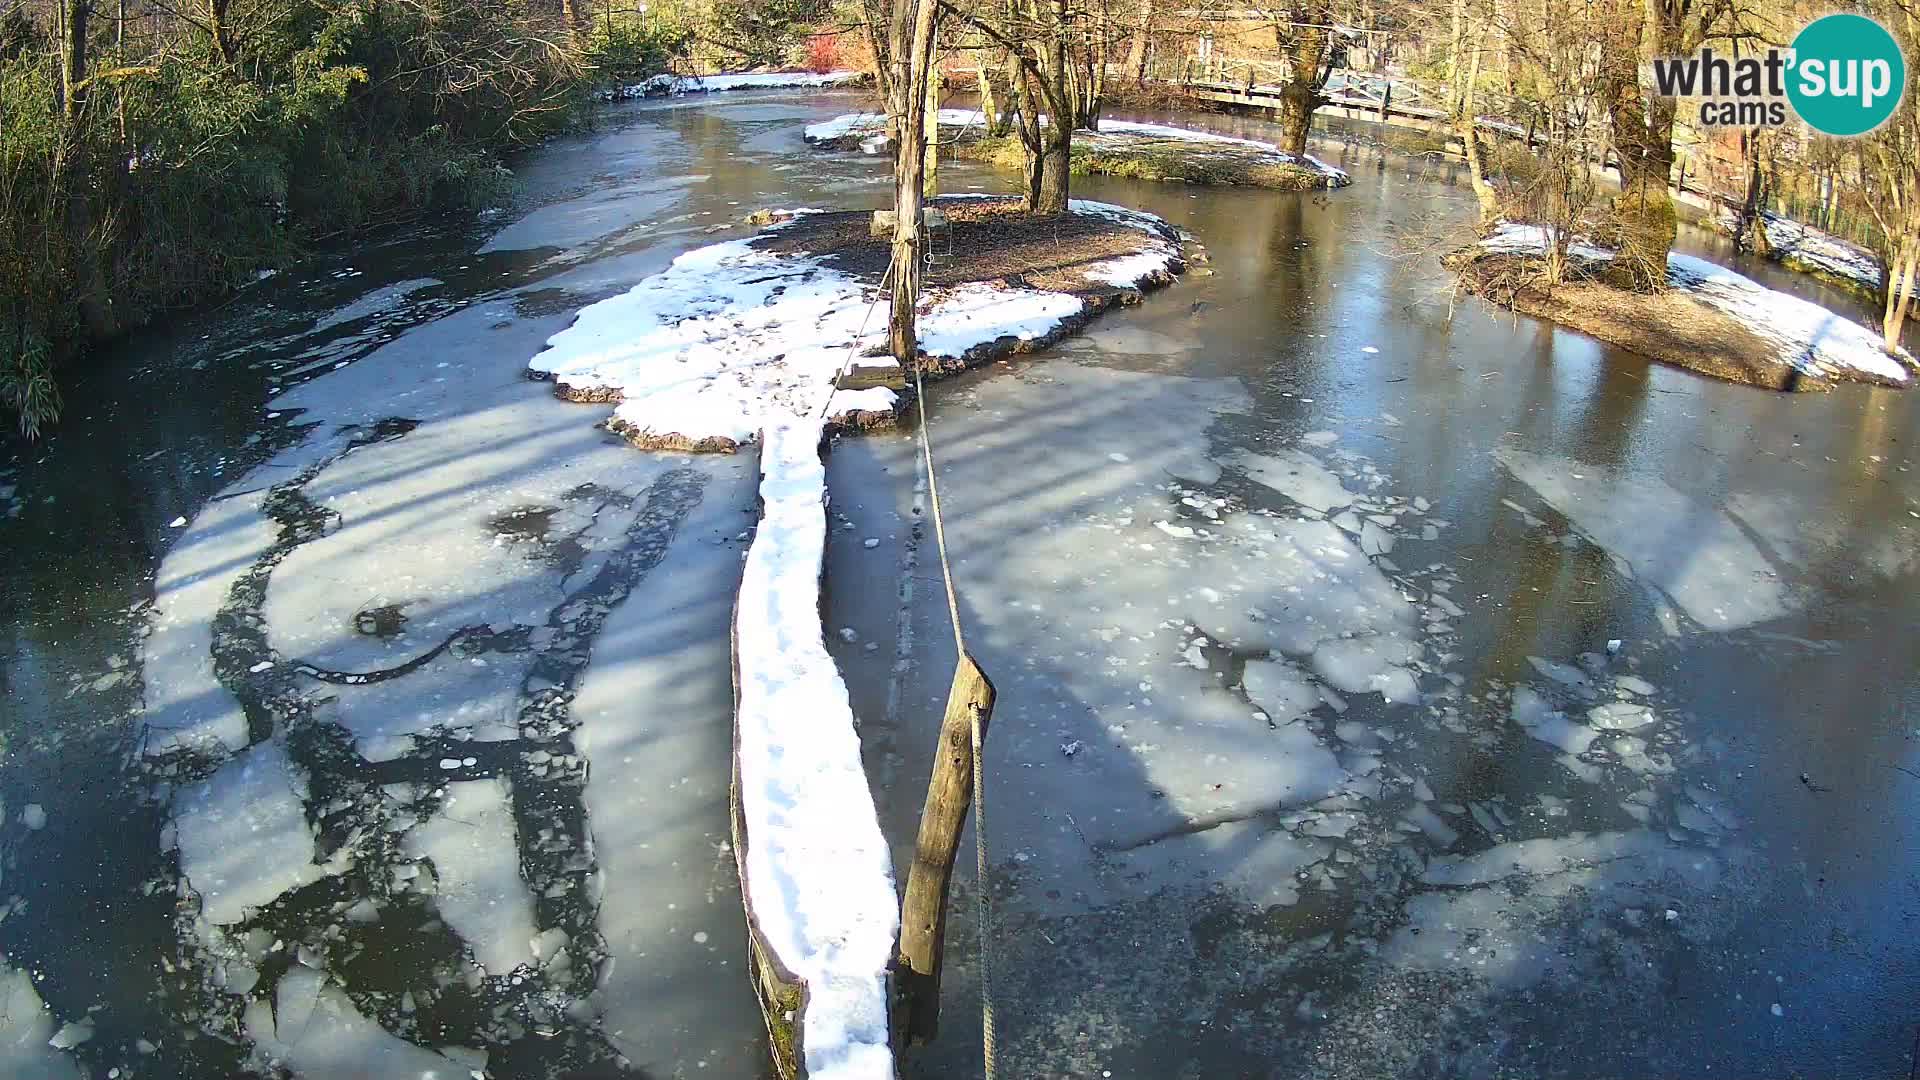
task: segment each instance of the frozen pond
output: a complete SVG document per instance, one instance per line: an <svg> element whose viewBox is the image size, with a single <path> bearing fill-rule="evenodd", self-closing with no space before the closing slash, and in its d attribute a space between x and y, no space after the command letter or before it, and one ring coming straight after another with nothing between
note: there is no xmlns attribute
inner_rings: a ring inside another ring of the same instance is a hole
<svg viewBox="0 0 1920 1080"><path fill-rule="evenodd" d="M1160 213L1208 245L1208 268L1048 353L939 386L931 411L969 641L1001 691L987 760L997 921L990 961L1004 1076L1902 1075L1911 1063L1920 734L1920 488L1915 397L1878 389L1795 397L1713 383L1449 296L1434 261L1403 258L1404 235L1469 207L1446 167L1328 139L1314 153L1355 175L1352 188L1308 196L1088 179L1075 192ZM765 205L866 206L884 197L881 161L805 150L801 126L857 107L857 94L740 94L613 107L602 130L531 157L519 211L316 260L110 355L71 395L71 421L42 445L1 447L0 1075L119 1076L761 1076L766 1049L749 988L727 817L730 604L754 510L754 458L639 452L590 425L611 407L563 404L523 377L526 360L583 305L626 288ZM891 434L838 444L825 619L851 691L888 836L904 866L951 657L913 442ZM979 1074L972 873L962 872L941 1043L907 1058L913 1076ZM941 174L953 190L1005 190L1007 177L956 164ZM1739 266L1773 287L1845 303L1776 267ZM1186 120L1256 137L1261 125L1217 117Z"/></svg>

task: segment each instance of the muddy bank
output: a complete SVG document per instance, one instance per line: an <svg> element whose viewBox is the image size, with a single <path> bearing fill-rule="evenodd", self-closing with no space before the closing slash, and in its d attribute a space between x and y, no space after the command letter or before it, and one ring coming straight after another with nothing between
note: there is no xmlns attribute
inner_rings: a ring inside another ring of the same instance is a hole
<svg viewBox="0 0 1920 1080"><path fill-rule="evenodd" d="M1571 280L1549 289L1535 284L1542 272L1541 260L1522 256L1484 256L1454 260L1463 289L1513 310L1568 327L1658 361L1734 382L1783 391L1831 390L1832 381L1807 377L1775 355L1770 346L1741 323L1697 300L1675 293L1635 294L1595 280Z"/></svg>

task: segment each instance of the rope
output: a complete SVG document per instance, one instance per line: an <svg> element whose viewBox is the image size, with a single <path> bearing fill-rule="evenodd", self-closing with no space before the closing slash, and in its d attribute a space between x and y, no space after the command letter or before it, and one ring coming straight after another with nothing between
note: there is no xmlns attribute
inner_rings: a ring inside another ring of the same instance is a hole
<svg viewBox="0 0 1920 1080"><path fill-rule="evenodd" d="M989 945L992 910L989 890L984 795L983 736L978 709L971 714L972 774L978 904L978 939L984 1073L985 1080L996 1080L996 1036L991 998ZM920 411L920 443L927 471L931 513L934 525L936 543L958 659L966 655L953 573L949 559L926 410L926 398L920 367L916 361L914 368L917 407Z"/></svg>
<svg viewBox="0 0 1920 1080"><path fill-rule="evenodd" d="M858 330L849 345L843 361L829 385L829 393L823 401L818 419L823 421L827 418L833 397L838 388L838 384L847 374L874 310L883 302L889 299L886 293L894 268L890 264L888 270L883 277L877 289L882 293L881 298L870 303Z"/></svg>

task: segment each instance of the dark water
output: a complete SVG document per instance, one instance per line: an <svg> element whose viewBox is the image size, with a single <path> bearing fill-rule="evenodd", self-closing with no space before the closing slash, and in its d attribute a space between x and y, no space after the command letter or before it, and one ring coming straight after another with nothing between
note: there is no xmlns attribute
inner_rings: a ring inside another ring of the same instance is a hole
<svg viewBox="0 0 1920 1080"><path fill-rule="evenodd" d="M1261 561L1237 555L1161 579L1084 529L1087 516L1141 496L1140 479L1109 460L1201 455L1226 470L1181 492L1222 499L1228 514L1291 511L1234 461L1305 444L1352 486L1368 482L1448 523L1433 540L1402 539L1386 579L1462 609L1422 640L1422 720L1372 698L1307 721L1344 767L1384 732L1382 785L1348 834L1313 853L1372 868L1365 885L1317 885L1300 834L1158 862L1108 849L1175 818L1125 794L1195 782L1201 750L1062 756L1132 701L1051 655L1094 624L973 611L978 650L1005 682L990 840L1007 878L995 960L1005 1075L1904 1075L1917 1027L1913 800L1920 791L1920 531L1915 398L1885 389L1788 396L1714 383L1449 294L1432 254L1466 209L1450 166L1331 141L1315 152L1355 174L1352 188L1319 195L1208 191L1090 178L1076 193L1160 212L1207 245L1208 269L1047 357L938 390L932 423L956 453L943 480L975 558L962 592L1040 602L1063 564L1019 557L1067 536L1106 596L1144 604L1170 586L1261 587ZM759 205L860 206L880 198L879 162L807 155L798 125L859 107L855 95L756 96L618 111L595 137L555 145L523 163L525 216L420 230L321 258L116 348L68 387L69 418L43 443L0 448L0 738L0 950L51 1012L4 1063L20 1074L215 1076L258 1069L232 1019L209 1016L168 827L178 794L142 755L155 575L174 541L228 499L274 483L345 425L395 417L450 424L498 408L574 418L515 377L526 358L583 303L621 289ZM472 1017L424 1033L391 1013L407 988L432 985L446 959L396 933L367 939L392 955L331 973L363 1012L422 1044L490 1047L490 1075L755 1073L762 1054L738 959L737 909L711 894L711 957L654 967L625 1007L644 1031L514 998L516 1033ZM834 533L827 617L910 661L898 679L844 651L875 773L891 838L908 843L944 641L926 553L914 545L912 445L877 437L836 449L832 482L856 528ZM1670 773L1611 763L1589 780L1507 720L1515 688L1535 684L1573 713L1594 703L1540 673L1528 656L1574 666L1614 638L1662 719L1648 739ZM724 832L725 642L687 661L687 680L719 688L684 716L714 737L673 765L701 792L640 825L681 860L622 879L598 916L609 927ZM1581 855L1573 835L1661 838L1631 876L1501 878L1498 903L1423 880L1422 861L1540 839L1549 860ZM712 527L665 555L657 580L725 575L751 490L714 474L706 495ZM918 1059L924 1076L977 1072L969 921L961 919L943 1043ZM1682 246L1841 311L1859 303L1690 231ZM555 505L502 495L484 513L504 542L545 541ZM1420 777L1455 843L1398 828ZM1460 960L1476 932L1528 957L1494 977ZM684 608L656 579L624 601L637 618ZM419 392L414 383L447 363L483 389ZM1142 655L1156 683L1176 684L1181 643ZM67 1023L91 1030L70 1056L36 1049ZM1299 882L1293 902L1251 898L1248 879ZM1007 178L956 165L949 184L1004 189ZM289 932L331 925L318 908L287 913ZM1209 116L1189 121L1258 137L1261 124ZM1657 809L1642 823L1620 805L1644 789ZM1697 852L1715 864L1710 878L1668 860ZM1541 937L1544 955L1509 946L1519 928ZM1713 802L1728 824L1675 816ZM902 579L922 582L915 605L898 604Z"/></svg>

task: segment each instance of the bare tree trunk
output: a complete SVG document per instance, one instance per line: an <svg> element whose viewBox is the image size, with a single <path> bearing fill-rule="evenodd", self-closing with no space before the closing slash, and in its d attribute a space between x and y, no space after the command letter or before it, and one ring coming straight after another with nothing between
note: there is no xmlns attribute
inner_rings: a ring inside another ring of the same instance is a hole
<svg viewBox="0 0 1920 1080"><path fill-rule="evenodd" d="M1038 212L1042 174L1042 131L1031 74L1018 57L1010 57L1010 79L1016 102L1016 120L1022 153L1023 190L1022 209L1029 213Z"/></svg>
<svg viewBox="0 0 1920 1080"><path fill-rule="evenodd" d="M87 39L93 0L61 0L60 98L62 105L61 129L54 167L57 188L64 196L65 255L74 271L79 309L90 333L96 337L109 337L117 328L110 298L102 273L104 246L94 234L96 224L92 191L94 180L87 125L90 100Z"/></svg>
<svg viewBox="0 0 1920 1080"><path fill-rule="evenodd" d="M1036 215L1049 216L1065 212L1068 208L1074 103L1069 81L1070 70L1065 37L1065 26L1068 0L1054 0L1053 25L1041 53L1041 89L1046 100L1049 123L1041 127L1040 179L1033 210Z"/></svg>
<svg viewBox="0 0 1920 1080"><path fill-rule="evenodd" d="M1127 61L1127 70L1131 72L1137 85L1144 86L1148 61L1150 39L1155 11L1155 0L1140 0L1137 25L1132 35Z"/></svg>
<svg viewBox="0 0 1920 1080"><path fill-rule="evenodd" d="M1465 0L1454 0L1452 7L1452 17L1449 44L1449 85L1446 105L1450 116L1458 113L1462 93L1462 78L1463 72L1461 64L1465 38Z"/></svg>
<svg viewBox="0 0 1920 1080"><path fill-rule="evenodd" d="M924 141L923 189L929 199L938 194L939 127L938 122L942 81L940 72L935 68L928 73L923 113Z"/></svg>
<svg viewBox="0 0 1920 1080"><path fill-rule="evenodd" d="M1920 241L1910 235L1901 241L1896 250L1897 254L1886 270L1886 300L1883 318L1883 336L1889 349L1896 348L1899 343L1908 309L1911 303L1916 273L1916 262L1920 262Z"/></svg>
<svg viewBox="0 0 1920 1080"><path fill-rule="evenodd" d="M887 42L890 67L888 110L898 127L894 164L895 184L894 229L890 270L892 287L889 326L889 353L906 369L918 360L915 310L921 283L926 132L923 116L931 73L938 6L935 0L896 0Z"/></svg>
<svg viewBox="0 0 1920 1080"><path fill-rule="evenodd" d="M1297 25L1281 31L1283 62L1287 69L1286 80L1282 87L1278 121L1282 129L1280 149L1297 156L1304 154L1313 113L1322 102L1321 90L1325 76L1323 68L1330 51L1329 31L1325 29L1331 18L1331 11L1325 3L1309 3L1296 12Z"/></svg>
<svg viewBox="0 0 1920 1080"><path fill-rule="evenodd" d="M1746 185L1733 231L1736 250L1745 250L1764 256L1771 252L1765 221L1766 183L1765 156L1761 141L1763 137L1757 129L1742 131L1740 145L1747 167Z"/></svg>
<svg viewBox="0 0 1920 1080"><path fill-rule="evenodd" d="M1310 86L1290 81L1281 88L1278 122L1282 130L1279 145L1282 150L1297 156L1305 154L1313 113L1317 107L1317 95Z"/></svg>
<svg viewBox="0 0 1920 1080"><path fill-rule="evenodd" d="M1006 136L1010 127L1010 119L1000 105L987 66L980 53L976 53L976 76L979 88L984 125L988 135L996 138Z"/></svg>
<svg viewBox="0 0 1920 1080"><path fill-rule="evenodd" d="M1498 195L1486 175L1476 123L1477 82L1482 60L1481 24L1477 22L1468 45L1471 51L1455 117L1457 130L1465 149L1471 185L1479 206L1479 226L1483 233L1490 231L1500 216Z"/></svg>
<svg viewBox="0 0 1920 1080"><path fill-rule="evenodd" d="M1666 261L1678 231L1671 193L1675 99L1646 96L1639 70L1650 57L1680 54L1678 16L1658 0L1647 0L1643 8L1624 6L1638 20L1633 33L1611 38L1600 54L1601 78L1613 140L1620 163L1622 192L1614 204L1620 226L1622 251L1629 257L1615 262L1631 276L1635 286L1657 288L1664 284ZM1620 46L1626 41L1637 41L1639 47L1631 51Z"/></svg>

